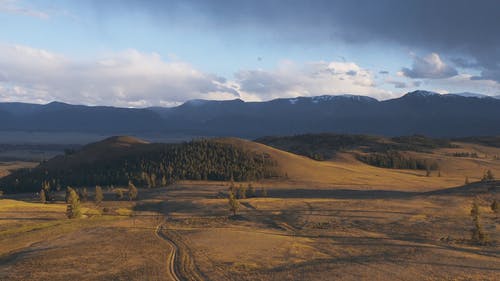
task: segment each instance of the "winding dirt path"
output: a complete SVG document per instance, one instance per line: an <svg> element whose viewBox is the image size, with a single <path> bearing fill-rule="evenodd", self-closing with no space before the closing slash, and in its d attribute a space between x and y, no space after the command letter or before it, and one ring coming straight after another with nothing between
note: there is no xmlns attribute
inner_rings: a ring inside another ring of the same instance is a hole
<svg viewBox="0 0 500 281"><path fill-rule="evenodd" d="M176 271L175 260L178 250L178 248L176 244L161 233L161 231L163 224L158 224L155 229L155 235L160 239L164 241L170 245L171 249L172 249L167 257L167 270L171 278L169 279L176 281L180 281L184 280L180 278Z"/></svg>

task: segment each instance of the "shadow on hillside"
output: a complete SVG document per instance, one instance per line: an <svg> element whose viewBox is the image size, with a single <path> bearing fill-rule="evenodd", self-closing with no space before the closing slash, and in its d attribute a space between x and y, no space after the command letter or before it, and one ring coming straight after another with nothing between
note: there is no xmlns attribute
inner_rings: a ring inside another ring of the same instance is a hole
<svg viewBox="0 0 500 281"><path fill-rule="evenodd" d="M268 190L268 197L285 198L327 198L350 199L398 199L407 198L418 195L420 195L423 193L417 192L391 191L387 190L362 190L340 189L334 189L330 190L322 189L313 190L309 189L280 189L276 190Z"/></svg>
<svg viewBox="0 0 500 281"><path fill-rule="evenodd" d="M500 191L500 181L495 182L481 183L475 183L463 186L449 188L426 192L413 192L403 191L381 190L364 190L342 189L277 189L268 191L268 197L281 198L326 198L349 199L400 199L411 198L417 196L446 195L468 196L472 196L483 193L495 193Z"/></svg>

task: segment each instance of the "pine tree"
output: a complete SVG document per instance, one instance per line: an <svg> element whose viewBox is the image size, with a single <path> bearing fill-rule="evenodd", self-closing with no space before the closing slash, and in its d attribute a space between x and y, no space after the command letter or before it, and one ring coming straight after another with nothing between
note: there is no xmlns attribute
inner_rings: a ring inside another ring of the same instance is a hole
<svg viewBox="0 0 500 281"><path fill-rule="evenodd" d="M137 199L138 195L138 190L134 184L130 181L129 180L128 191L128 196L130 201L135 200Z"/></svg>
<svg viewBox="0 0 500 281"><path fill-rule="evenodd" d="M98 205L102 202L104 197L103 196L103 192L101 186L97 185L95 188L95 203Z"/></svg>
<svg viewBox="0 0 500 281"><path fill-rule="evenodd" d="M484 182L494 181L495 179L493 172L491 170L487 170L484 174L482 180Z"/></svg>
<svg viewBox="0 0 500 281"><path fill-rule="evenodd" d="M480 214L479 205L477 201L477 199L474 199L472 207L470 213L471 216L473 221L473 228L471 231L471 240L476 243L483 245L488 243L489 238L488 236L484 231L481 224L480 219Z"/></svg>
<svg viewBox="0 0 500 281"><path fill-rule="evenodd" d="M40 191L39 195L40 197L40 202L45 204L46 202L46 194L44 189L42 188Z"/></svg>
<svg viewBox="0 0 500 281"><path fill-rule="evenodd" d="M65 201L68 205L69 203L70 190L71 190L73 189L69 186L67 186L65 196Z"/></svg>
<svg viewBox="0 0 500 281"><path fill-rule="evenodd" d="M77 193L74 189L68 187L69 192L67 209L66 212L67 217L71 219L75 218L79 218L81 215L80 204L80 200Z"/></svg>
<svg viewBox="0 0 500 281"><path fill-rule="evenodd" d="M233 216L236 216L237 212L239 208L239 202L236 197L234 192L233 191L229 191L229 196L228 201L230 213L231 211L233 214Z"/></svg>
<svg viewBox="0 0 500 281"><path fill-rule="evenodd" d="M267 195L267 190L263 187L262 186L261 190L260 194L261 192L261 197L267 197L268 193Z"/></svg>
<svg viewBox="0 0 500 281"><path fill-rule="evenodd" d="M246 197L246 188L243 186L241 184L238 190L238 199L245 199Z"/></svg>
<svg viewBox="0 0 500 281"><path fill-rule="evenodd" d="M431 170L429 165L426 165L426 177L430 177L431 175Z"/></svg>
<svg viewBox="0 0 500 281"><path fill-rule="evenodd" d="M79 197L81 198L81 202L86 202L88 199L88 193L87 188L83 187L85 188L80 189L80 192Z"/></svg>
<svg viewBox="0 0 500 281"><path fill-rule="evenodd" d="M252 184L250 182L248 185L246 197L249 198L255 197L255 190Z"/></svg>
<svg viewBox="0 0 500 281"><path fill-rule="evenodd" d="M491 207L491 210L495 213L499 213L499 205L496 199L492 202L492 203L490 207Z"/></svg>
<svg viewBox="0 0 500 281"><path fill-rule="evenodd" d="M114 190L115 194L116 194L116 198L119 200L122 200L124 196L123 193L122 189L118 188Z"/></svg>

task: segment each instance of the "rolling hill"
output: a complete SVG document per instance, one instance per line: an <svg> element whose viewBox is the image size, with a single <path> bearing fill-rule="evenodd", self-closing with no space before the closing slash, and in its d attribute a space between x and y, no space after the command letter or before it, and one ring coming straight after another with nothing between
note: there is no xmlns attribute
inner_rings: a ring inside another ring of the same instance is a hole
<svg viewBox="0 0 500 281"><path fill-rule="evenodd" d="M282 185L292 185L304 188L329 188L374 189L414 191L426 191L462 185L467 177L471 181L479 181L487 169L496 174L500 174L500 148L465 142L451 142L420 137L393 138L346 136L345 139L354 138L360 142L338 147L335 143L318 147L322 151L332 156L320 161L260 143L236 138L222 138L179 144L148 143L132 137L115 137L85 146L73 153L56 157L32 169L18 171L0 180L0 187L8 192L31 191L38 191L44 181L50 182L52 186L61 188L65 186L126 185L129 179L140 186L161 186L173 180L226 180L247 181L264 180L278 188ZM427 176L427 171L416 169L392 169L374 166L359 160L359 155L369 155L373 153L381 153L388 148L409 159L418 159L428 163L436 163L440 170L433 170ZM294 141L295 148L300 147L301 137L288 137ZM331 136L320 135L317 139L328 140ZM341 135L332 137L337 140L342 139Z"/></svg>

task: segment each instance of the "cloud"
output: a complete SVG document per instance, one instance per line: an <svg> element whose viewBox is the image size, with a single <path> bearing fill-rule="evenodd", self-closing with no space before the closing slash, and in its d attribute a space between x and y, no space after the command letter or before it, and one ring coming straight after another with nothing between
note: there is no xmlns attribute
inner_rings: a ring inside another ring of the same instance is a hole
<svg viewBox="0 0 500 281"><path fill-rule="evenodd" d="M240 71L235 74L235 82L239 87L239 91L244 95L256 97L265 100L282 97L311 96L330 94L344 94L344 93L368 95L379 98L387 98L391 93L376 87L372 73L368 70L360 67L356 64L352 62L313 62L303 65L299 65L290 61L283 61L274 70L246 70Z"/></svg>
<svg viewBox="0 0 500 281"><path fill-rule="evenodd" d="M46 12L37 9L27 5L23 5L20 1L14 0L0 0L0 12L15 14L43 19L48 19L50 15Z"/></svg>
<svg viewBox="0 0 500 281"><path fill-rule="evenodd" d="M500 76L496 75L500 68L500 36L497 36L500 23L500 1L492 0L471 1L467 0L414 1L384 0L375 1L369 0L312 0L308 1L298 0L257 0L244 2L229 0L208 1L204 0L140 1L135 0L109 1L96 1L92 3L104 20L111 13L126 13L130 11L147 14L153 21L159 24L172 23L204 29L210 32L220 33L228 31L239 32L247 29L258 30L263 39L281 40L291 44L308 45L327 44L340 40L354 44L378 43L398 45L425 52L434 51L449 57L466 57L476 62L474 67L485 72L479 79L494 79L500 82Z"/></svg>
<svg viewBox="0 0 500 281"><path fill-rule="evenodd" d="M47 51L18 45L0 45L0 101L48 102L55 100L73 103L126 106L171 105L195 98L234 98L239 96L238 92L220 77L198 71L189 64L181 61L165 61L160 55L153 53L142 53L132 49L112 54L93 60L80 61Z"/></svg>
<svg viewBox="0 0 500 281"><path fill-rule="evenodd" d="M475 80L473 75L469 74L459 74L450 78L435 80L426 80L425 84L428 89L441 92L448 92L455 93L470 92L479 93L492 96L496 96L500 91L500 83L492 80Z"/></svg>
<svg viewBox="0 0 500 281"><path fill-rule="evenodd" d="M438 54L432 53L424 57L414 56L414 60L411 68L403 68L402 71L403 75L412 78L422 78L437 79L446 78L454 76L458 74L457 70L450 66L444 63L441 59Z"/></svg>

